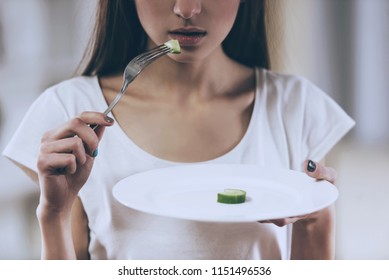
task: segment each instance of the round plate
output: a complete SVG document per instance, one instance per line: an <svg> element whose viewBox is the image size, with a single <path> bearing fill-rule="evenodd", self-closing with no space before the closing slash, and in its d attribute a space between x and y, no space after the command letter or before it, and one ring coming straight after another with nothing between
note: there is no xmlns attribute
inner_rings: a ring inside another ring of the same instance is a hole
<svg viewBox="0 0 389 280"><path fill-rule="evenodd" d="M198 164L196 165L185 165L154 170L136 174L120 181L113 187L113 195L123 205L147 213L190 220L212 222L248 222L291 217L312 213L328 206L338 198L338 192L335 186L326 181L318 181L301 172L288 170L270 169L252 165L216 164ZM241 189L247 192L246 202L239 204L223 204L217 202L217 194L227 188Z"/></svg>

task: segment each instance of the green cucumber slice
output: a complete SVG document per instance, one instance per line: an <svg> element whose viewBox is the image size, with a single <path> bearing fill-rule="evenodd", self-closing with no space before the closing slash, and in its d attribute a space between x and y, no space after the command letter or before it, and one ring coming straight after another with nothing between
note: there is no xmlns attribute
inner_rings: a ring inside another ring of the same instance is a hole
<svg viewBox="0 0 389 280"><path fill-rule="evenodd" d="M237 204L244 203L246 199L246 191L238 189L225 189L224 192L218 193L217 196L217 202L221 203L230 204Z"/></svg>
<svg viewBox="0 0 389 280"><path fill-rule="evenodd" d="M169 48L171 53L178 54L180 53L180 46L178 41L176 40L170 40L163 44Z"/></svg>

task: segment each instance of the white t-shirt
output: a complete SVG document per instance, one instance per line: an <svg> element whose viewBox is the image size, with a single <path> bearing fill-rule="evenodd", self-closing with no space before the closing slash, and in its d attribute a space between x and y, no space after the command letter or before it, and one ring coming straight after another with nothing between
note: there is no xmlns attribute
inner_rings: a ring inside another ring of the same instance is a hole
<svg viewBox="0 0 389 280"><path fill-rule="evenodd" d="M248 223L243 224L196 222L148 214L127 208L116 201L112 194L112 188L119 180L139 172L182 164L157 158L143 150L130 139L115 121L114 126L107 129L99 145L99 154L95 161L91 175L79 194L88 217L90 232L90 241L89 250L92 259L288 259L290 255L292 226L278 227L272 224ZM326 154L353 126L354 122L333 100L307 80L300 77L280 74L261 69L256 69L256 92L255 103L249 126L243 138L231 151L210 161L199 163L250 164L275 168L284 168L300 170L305 159L321 160ZM84 111L104 111L107 105L96 77L76 77L48 89L33 104L3 154L37 172L36 163L42 134Z"/></svg>

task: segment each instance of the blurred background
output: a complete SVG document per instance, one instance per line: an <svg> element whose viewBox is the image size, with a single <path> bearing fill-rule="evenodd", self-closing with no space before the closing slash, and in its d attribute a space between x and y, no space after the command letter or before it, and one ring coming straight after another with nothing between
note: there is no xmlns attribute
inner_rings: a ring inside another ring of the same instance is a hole
<svg viewBox="0 0 389 280"><path fill-rule="evenodd" d="M269 18L269 28L272 38L274 69L281 72L302 75L311 80L336 100L356 121L357 125L329 155L327 162L338 170L338 186L340 193L337 203L338 214L336 259L389 259L389 72L389 0L270 0L271 4L278 11ZM96 0L0 0L0 152L5 147L32 101L46 88L62 80L72 77L88 40L93 18ZM38 202L38 187L9 161L0 157L0 259L36 259L40 257L39 230L34 212Z"/></svg>

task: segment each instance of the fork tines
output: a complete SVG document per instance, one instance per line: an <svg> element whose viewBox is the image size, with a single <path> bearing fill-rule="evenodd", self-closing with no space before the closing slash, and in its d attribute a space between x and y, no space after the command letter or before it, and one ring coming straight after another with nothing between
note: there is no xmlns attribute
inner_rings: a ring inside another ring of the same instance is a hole
<svg viewBox="0 0 389 280"><path fill-rule="evenodd" d="M170 52L171 50L169 47L163 44L150 50L145 53L142 54L137 57L136 62L142 64L149 63L155 59L165 54Z"/></svg>

